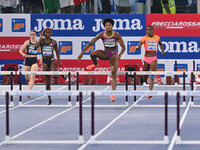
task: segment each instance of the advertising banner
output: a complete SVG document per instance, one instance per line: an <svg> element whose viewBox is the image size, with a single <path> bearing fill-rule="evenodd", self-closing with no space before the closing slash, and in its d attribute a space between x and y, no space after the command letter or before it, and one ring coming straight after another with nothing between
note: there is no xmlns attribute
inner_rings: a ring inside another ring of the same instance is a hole
<svg viewBox="0 0 200 150"><path fill-rule="evenodd" d="M154 27L154 33L159 35L160 36L166 36L170 37L175 36L175 37L180 36L198 37L200 34L200 15L198 14L163 14L165 15L157 14L147 14L146 19L147 17L146 24L147 26L150 25Z"/></svg>
<svg viewBox="0 0 200 150"><path fill-rule="evenodd" d="M165 56L164 56L160 53L157 53L158 58L161 59L199 59L199 54L200 48L199 37L161 37L161 40L164 48L165 54ZM158 45L158 50L161 52L161 50L159 46Z"/></svg>
<svg viewBox="0 0 200 150"><path fill-rule="evenodd" d="M30 14L0 14L0 36L18 36L16 37L24 36L28 36L30 33Z"/></svg>
<svg viewBox="0 0 200 150"><path fill-rule="evenodd" d="M121 35L126 36L140 36L145 34L146 19L146 15L116 15L112 14L106 15L83 14L85 15L77 14L70 14L72 15L66 14L45 14L41 15L37 14L32 14L31 17L31 29L33 29L37 31L37 32L41 32L44 28L49 27L53 30L53 35L56 36L66 36L64 37L73 36L77 36L75 37L84 36L96 36L96 35L104 30L104 27L102 21L105 18L111 18L115 20L115 23L113 29L114 30L120 33Z"/></svg>
<svg viewBox="0 0 200 150"><path fill-rule="evenodd" d="M20 48L21 48L25 41L29 39L29 37L0 37L0 49L1 59L23 59L23 58L19 53Z"/></svg>

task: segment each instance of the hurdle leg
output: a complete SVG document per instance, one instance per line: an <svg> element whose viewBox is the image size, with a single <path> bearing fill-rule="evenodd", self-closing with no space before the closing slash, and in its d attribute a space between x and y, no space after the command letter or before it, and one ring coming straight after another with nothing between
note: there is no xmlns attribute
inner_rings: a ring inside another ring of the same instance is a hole
<svg viewBox="0 0 200 150"><path fill-rule="evenodd" d="M127 92L128 90L128 73L126 71L125 78L125 88ZM126 94L125 105L129 106L128 105L128 96Z"/></svg>
<svg viewBox="0 0 200 150"><path fill-rule="evenodd" d="M95 120L94 122L95 117L94 114L95 116L94 111L95 96L93 91L91 94L91 134L90 141L91 139L91 144L95 144Z"/></svg>
<svg viewBox="0 0 200 150"><path fill-rule="evenodd" d="M179 84L178 83L178 79L176 74L175 76L175 85ZM175 60L175 71L177 71L177 60Z"/></svg>
<svg viewBox="0 0 200 150"><path fill-rule="evenodd" d="M69 71L68 76L68 90L71 91L71 73ZM69 95L68 98L68 103L69 107L72 107L71 99L71 95Z"/></svg>
<svg viewBox="0 0 200 150"><path fill-rule="evenodd" d="M165 111L164 115L165 121L164 120L165 130L164 139L164 143L167 144L169 143L168 130L168 93L166 92L164 97L165 105Z"/></svg>
<svg viewBox="0 0 200 150"><path fill-rule="evenodd" d="M178 92L176 97L177 103L177 133L176 144L180 144L181 143L180 130L180 93Z"/></svg>
<svg viewBox="0 0 200 150"><path fill-rule="evenodd" d="M82 98L83 100L82 96L83 98L82 93L81 91L79 94L79 140L80 144L83 144L84 143L83 132L83 121L82 116L83 118L82 111Z"/></svg>
<svg viewBox="0 0 200 150"><path fill-rule="evenodd" d="M19 76L19 89L21 92L22 88L22 73L20 71ZM24 105L22 103L22 96L20 94L19 99L19 106L20 106Z"/></svg>
<svg viewBox="0 0 200 150"><path fill-rule="evenodd" d="M79 89L79 73L78 72L76 73L77 77L76 88L78 92ZM77 96L76 100L77 98L76 103L77 108L79 105L79 96Z"/></svg>
<svg viewBox="0 0 200 150"><path fill-rule="evenodd" d="M6 104L6 133L5 140L5 144L9 144L10 142L10 138L9 125L9 94L10 93L6 92L5 100Z"/></svg>
<svg viewBox="0 0 200 150"><path fill-rule="evenodd" d="M185 91L185 72L183 72L183 91ZM186 103L185 94L183 97L183 106L186 107Z"/></svg>
<svg viewBox="0 0 200 150"><path fill-rule="evenodd" d="M11 91L13 91L13 72L11 72ZM14 107L13 98L13 94L11 97L10 107Z"/></svg>
<svg viewBox="0 0 200 150"><path fill-rule="evenodd" d="M136 72L134 72L134 91L136 91ZM134 102L136 102L136 96L134 96Z"/></svg>
<svg viewBox="0 0 200 150"><path fill-rule="evenodd" d="M194 83L193 81L194 77L193 79L194 75L192 71L191 73L191 91L195 90L194 89ZM191 108L194 104L194 96L191 96Z"/></svg>

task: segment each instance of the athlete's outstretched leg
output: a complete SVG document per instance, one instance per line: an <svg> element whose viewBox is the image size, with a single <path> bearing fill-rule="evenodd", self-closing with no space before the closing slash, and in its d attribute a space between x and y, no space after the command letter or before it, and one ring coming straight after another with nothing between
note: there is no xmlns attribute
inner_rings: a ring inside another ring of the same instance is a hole
<svg viewBox="0 0 200 150"><path fill-rule="evenodd" d="M52 76L48 75L43 76L45 77L46 86L46 90L51 90L50 83L50 77ZM50 68L45 64L43 64L43 70L46 71L50 71ZM48 96L49 103L48 104L48 105L52 105L50 104L52 103L51 96Z"/></svg>
<svg viewBox="0 0 200 150"><path fill-rule="evenodd" d="M58 71L56 60L55 62L54 60L51 64L51 69L49 70L54 71ZM58 80L59 76L58 75L54 75L53 77L54 81L54 83L58 83Z"/></svg>
<svg viewBox="0 0 200 150"><path fill-rule="evenodd" d="M157 60L156 60L152 62L150 66L150 71L156 71L157 69ZM149 90L153 90L154 82L154 75L151 75L150 78Z"/></svg>
<svg viewBox="0 0 200 150"><path fill-rule="evenodd" d="M24 66L24 71L30 71L31 69L31 67L29 66ZM26 74L25 77L26 81L29 82L31 77L29 77L31 76Z"/></svg>
<svg viewBox="0 0 200 150"><path fill-rule="evenodd" d="M110 60L111 69L112 77L112 90L116 90L117 82L117 76L118 64L117 55L113 55ZM111 97L111 99L114 103L115 102L115 98L113 94Z"/></svg>
<svg viewBox="0 0 200 150"><path fill-rule="evenodd" d="M150 69L150 65L146 62L144 60L143 65L143 71L149 71ZM143 82L147 83L148 77L148 75L144 75L143 78Z"/></svg>
<svg viewBox="0 0 200 150"><path fill-rule="evenodd" d="M28 90L32 90L33 86L35 82L35 75L31 75L30 79L29 84ZM31 71L37 71L38 69L38 65L37 64L33 64L31 67Z"/></svg>

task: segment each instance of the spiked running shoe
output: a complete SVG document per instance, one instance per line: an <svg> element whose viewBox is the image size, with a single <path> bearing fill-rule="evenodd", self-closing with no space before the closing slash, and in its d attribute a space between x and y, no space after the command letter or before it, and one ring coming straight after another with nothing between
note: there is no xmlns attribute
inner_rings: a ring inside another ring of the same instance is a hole
<svg viewBox="0 0 200 150"><path fill-rule="evenodd" d="M116 100L114 95L111 95L110 98L112 102L115 102Z"/></svg>
<svg viewBox="0 0 200 150"><path fill-rule="evenodd" d="M149 99L151 99L153 97L150 95L146 97Z"/></svg>
<svg viewBox="0 0 200 150"><path fill-rule="evenodd" d="M100 65L98 64L96 65L92 64L92 65L85 67L87 68L85 69L90 71L96 67Z"/></svg>

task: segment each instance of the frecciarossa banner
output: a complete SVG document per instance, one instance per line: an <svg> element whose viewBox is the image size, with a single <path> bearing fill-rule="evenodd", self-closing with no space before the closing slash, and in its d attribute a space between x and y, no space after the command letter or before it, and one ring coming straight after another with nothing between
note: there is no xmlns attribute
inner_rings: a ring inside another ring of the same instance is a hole
<svg viewBox="0 0 200 150"><path fill-rule="evenodd" d="M146 19L146 24L148 25L152 25L154 28L154 33L159 35L160 36L166 36L170 37L175 36L175 37L180 36L199 37L200 35L200 15L198 14L166 14L162 15L158 14L147 14Z"/></svg>

